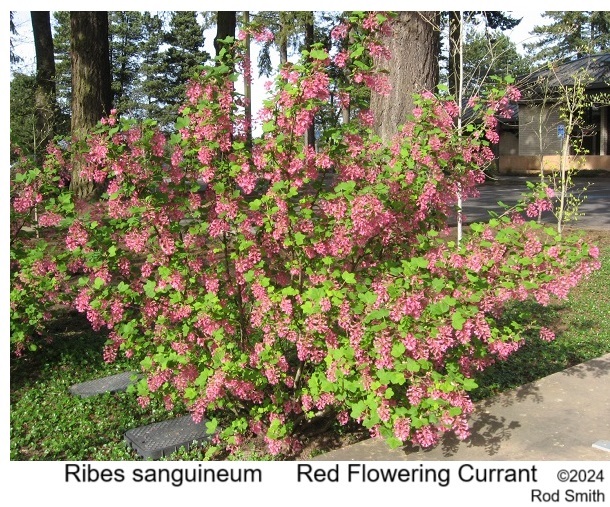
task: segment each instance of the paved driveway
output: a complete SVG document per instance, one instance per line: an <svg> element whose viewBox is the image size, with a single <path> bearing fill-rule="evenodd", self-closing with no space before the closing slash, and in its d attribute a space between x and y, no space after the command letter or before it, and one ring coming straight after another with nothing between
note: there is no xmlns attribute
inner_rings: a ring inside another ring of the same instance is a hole
<svg viewBox="0 0 610 507"><path fill-rule="evenodd" d="M467 222L484 221L488 218L488 210L501 212L502 208L497 205L498 200L510 205L515 204L523 192L527 190L527 181L537 181L537 177L501 176L494 180L490 180L480 187L480 197L467 200L464 204L464 214ZM578 218L578 222L570 222L565 225L590 229L610 229L610 174L606 175L594 175L575 178L575 185L574 192L579 193L587 184L586 198L580 209L585 215ZM545 221L552 222L556 221L552 214L546 213L544 217Z"/></svg>

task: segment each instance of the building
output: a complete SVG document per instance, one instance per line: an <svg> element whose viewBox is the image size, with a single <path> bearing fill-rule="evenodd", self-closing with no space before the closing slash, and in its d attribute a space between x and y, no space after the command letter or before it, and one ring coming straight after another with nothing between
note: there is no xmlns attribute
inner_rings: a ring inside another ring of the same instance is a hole
<svg viewBox="0 0 610 507"><path fill-rule="evenodd" d="M582 156L572 157L573 168L584 170L610 170L610 144L609 139L610 119L610 53L592 54L548 68L541 69L518 81L523 96L517 105L513 117L501 122L501 138L498 150L498 170L504 174L520 174L539 173L542 165L545 171L553 171L559 168L560 155L567 128L566 122L561 117L562 100L575 86L583 88L586 99L581 112L581 118L572 133L572 137L577 139L586 152ZM571 155L577 155L572 148Z"/></svg>

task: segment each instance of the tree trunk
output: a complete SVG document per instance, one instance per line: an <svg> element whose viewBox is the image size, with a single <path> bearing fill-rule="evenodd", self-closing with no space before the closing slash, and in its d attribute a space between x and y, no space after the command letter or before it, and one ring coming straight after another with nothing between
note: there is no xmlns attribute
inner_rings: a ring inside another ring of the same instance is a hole
<svg viewBox="0 0 610 507"><path fill-rule="evenodd" d="M393 89L387 97L372 92L371 107L375 117L374 131L385 141L389 142L398 131L398 127L404 123L414 107L412 95L427 89L434 90L438 82L438 58L440 41L439 20L439 12L426 12L400 11L394 21L392 34L384 41L392 56L389 61L376 59L375 64L378 69L387 71Z"/></svg>
<svg viewBox="0 0 610 507"><path fill-rule="evenodd" d="M252 98L252 78L251 74L252 70L251 68L252 64L251 59L251 41L249 33L248 33L245 40L246 46L246 64L249 68L248 75L244 76L244 89L245 109L246 131L246 144L250 150L252 146L252 110L251 106ZM247 27L250 21L249 11L243 11L243 24Z"/></svg>
<svg viewBox="0 0 610 507"><path fill-rule="evenodd" d="M277 40L280 62L280 67L288 61L288 42L289 22L288 17L290 13L284 12L279 12L279 17L280 29Z"/></svg>
<svg viewBox="0 0 610 507"><path fill-rule="evenodd" d="M222 47L219 41L229 37L235 37L236 25L236 11L217 11L217 34L214 40L214 45L217 57Z"/></svg>
<svg viewBox="0 0 610 507"><path fill-rule="evenodd" d="M72 136L76 139L83 139L89 129L94 126L105 115L109 114L111 107L111 83L109 53L108 12L102 11L95 11L77 12L70 12L71 35L72 94L71 121ZM80 174L82 162L78 158L73 161L73 172L70 188L77 197L85 198L92 196L96 189L94 183L83 179Z"/></svg>
<svg viewBox="0 0 610 507"><path fill-rule="evenodd" d="M305 46L307 50L311 50L315 42L314 29L314 13L310 12L307 17L305 25ZM312 122L306 133L305 145L315 147L315 122Z"/></svg>
<svg viewBox="0 0 610 507"><path fill-rule="evenodd" d="M54 51L49 11L31 11L31 17L36 55L36 90L35 94L36 112L36 148L37 158L41 158L47 143L54 137L55 120L57 107L56 100L55 69Z"/></svg>

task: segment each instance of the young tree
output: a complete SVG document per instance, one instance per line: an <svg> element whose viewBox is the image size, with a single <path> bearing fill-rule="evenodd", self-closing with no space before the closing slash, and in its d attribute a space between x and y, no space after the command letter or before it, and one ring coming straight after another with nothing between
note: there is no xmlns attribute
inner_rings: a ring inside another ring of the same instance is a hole
<svg viewBox="0 0 610 507"><path fill-rule="evenodd" d="M391 55L390 60L377 56L374 61L380 70L387 71L390 84L392 88L387 95L382 89L371 95L371 109L374 113L375 119L374 130L385 141L389 141L397 132L398 126L403 124L414 107L412 95L425 89L434 90L438 82L439 71L438 64L440 33L438 29L440 17L439 12L413 11L401 11L393 21L392 36L385 36L385 44Z"/></svg>
<svg viewBox="0 0 610 507"><path fill-rule="evenodd" d="M78 139L83 138L89 129L95 125L104 115L110 114L111 106L111 80L109 54L108 15L107 11L73 11L70 13L72 78L71 126L72 136ZM78 197L86 198L94 194L95 186L93 182L81 177L81 161L77 159L73 161L73 170L70 188Z"/></svg>

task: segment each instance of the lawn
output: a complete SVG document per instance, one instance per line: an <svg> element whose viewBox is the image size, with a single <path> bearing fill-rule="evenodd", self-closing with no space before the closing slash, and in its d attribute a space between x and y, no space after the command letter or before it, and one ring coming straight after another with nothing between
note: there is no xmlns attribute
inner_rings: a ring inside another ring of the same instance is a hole
<svg viewBox="0 0 610 507"><path fill-rule="evenodd" d="M138 458L124 443L124 432L128 429L173 417L164 408L151 406L145 410L140 408L134 396L128 393L107 394L83 399L70 395L68 389L73 384L129 370L134 366L120 360L110 365L103 362L101 351L105 340L105 334L93 332L84 318L78 314L66 313L54 322L51 331L53 341L40 350L21 358L11 358L10 371L10 455L12 460L132 460ZM610 352L610 232L587 232L587 239L599 246L602 268L581 284L566 301L554 304L544 309L542 315L558 332L555 342L548 343L534 337L506 362L492 366L477 378L480 387L473 393L474 400L482 399ZM307 459L314 448L318 453L363 437L362 431L352 434L337 433L331 428L308 445L302 458ZM171 459L200 460L205 454L205 448L175 453ZM256 457L247 450L234 456L243 459ZM269 459L263 455L258 455L258 459Z"/></svg>

